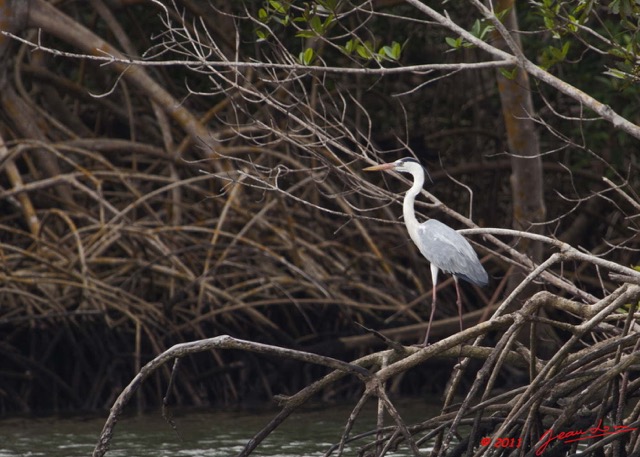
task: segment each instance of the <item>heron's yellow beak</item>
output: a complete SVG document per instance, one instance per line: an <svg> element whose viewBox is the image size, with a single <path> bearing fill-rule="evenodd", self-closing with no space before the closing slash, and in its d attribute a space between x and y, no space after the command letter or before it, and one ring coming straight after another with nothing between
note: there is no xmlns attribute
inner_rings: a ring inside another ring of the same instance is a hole
<svg viewBox="0 0 640 457"><path fill-rule="evenodd" d="M369 167L363 169L363 171L375 171L388 170L394 168L395 164L393 163L384 163L386 164L382 164Z"/></svg>

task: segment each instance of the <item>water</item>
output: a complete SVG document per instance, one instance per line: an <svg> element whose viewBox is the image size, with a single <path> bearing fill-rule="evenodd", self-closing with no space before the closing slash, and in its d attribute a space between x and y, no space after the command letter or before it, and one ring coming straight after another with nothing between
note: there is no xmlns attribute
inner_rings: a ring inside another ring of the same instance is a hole
<svg viewBox="0 0 640 457"><path fill-rule="evenodd" d="M106 457L201 457L234 456L243 449L248 440L274 417L276 411L266 413L228 412L195 412L176 414L174 418L178 430L177 434L164 420L159 413L122 418L116 427L111 447ZM0 421L0 457L28 456L65 457L90 456L102 429L105 418L88 419L68 418L8 419ZM290 417L264 442L255 450L253 455L278 457L321 456L335 443L339 442L353 405L324 406L296 413ZM420 401L396 405L407 422L427 418L428 407ZM375 421L375 404L372 403L357 422L351 435L373 429ZM402 448L390 456L399 457L411 455L410 450ZM357 444L369 443L368 439ZM353 450L345 455L354 455Z"/></svg>

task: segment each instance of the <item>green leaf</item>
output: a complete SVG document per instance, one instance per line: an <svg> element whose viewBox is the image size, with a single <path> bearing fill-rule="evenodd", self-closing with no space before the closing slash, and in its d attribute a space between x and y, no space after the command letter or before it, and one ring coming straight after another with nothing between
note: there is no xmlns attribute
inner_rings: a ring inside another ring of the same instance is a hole
<svg viewBox="0 0 640 457"><path fill-rule="evenodd" d="M481 24L480 20L476 20L474 23L470 32L473 35L480 38Z"/></svg>
<svg viewBox="0 0 640 457"><path fill-rule="evenodd" d="M315 54L313 49L308 47L305 51L300 53L299 58L300 63L304 65L308 65L313 61Z"/></svg>
<svg viewBox="0 0 640 457"><path fill-rule="evenodd" d="M310 38L315 37L318 35L312 31L307 30L303 30L298 32L294 35L297 37L304 38Z"/></svg>
<svg viewBox="0 0 640 457"><path fill-rule="evenodd" d="M269 0L269 3L274 10L280 14L286 14L286 10L285 8L279 1L275 0Z"/></svg>
<svg viewBox="0 0 640 457"><path fill-rule="evenodd" d="M607 68L609 69L602 74L604 74L618 79L625 80L627 79L627 75L625 72L615 69L611 68Z"/></svg>
<svg viewBox="0 0 640 457"><path fill-rule="evenodd" d="M445 40L448 45L455 49L460 48L462 43L462 42L461 38L456 39L449 37L445 37Z"/></svg>
<svg viewBox="0 0 640 457"><path fill-rule="evenodd" d="M332 14L329 14L323 23L323 29L324 31L329 30L329 29L335 22L335 16L332 12Z"/></svg>
<svg viewBox="0 0 640 457"><path fill-rule="evenodd" d="M394 41L393 43L392 41L391 52L391 58L395 60L399 60L402 51L402 47L399 42Z"/></svg>
<svg viewBox="0 0 640 457"><path fill-rule="evenodd" d="M500 73L506 78L512 81L515 77L517 72L518 67L514 67L512 70L508 70L505 68L499 68Z"/></svg>
<svg viewBox="0 0 640 457"><path fill-rule="evenodd" d="M542 19L544 20L545 27L550 30L554 29L555 25L555 23L550 17L546 16Z"/></svg>
<svg viewBox="0 0 640 457"><path fill-rule="evenodd" d="M305 52L304 56L305 58L305 64L307 64L307 65L312 63L315 57L315 54L313 49L312 48L308 48Z"/></svg>
<svg viewBox="0 0 640 457"><path fill-rule="evenodd" d="M391 47L389 46L382 46L379 51L379 55L381 55L383 57L395 60L395 58L393 56L393 52Z"/></svg>
<svg viewBox="0 0 640 457"><path fill-rule="evenodd" d="M366 59L370 59L371 57L371 52L365 47L361 45L358 45L356 48L356 52L362 57Z"/></svg>
<svg viewBox="0 0 640 457"><path fill-rule="evenodd" d="M328 11L333 11L335 10L337 6L338 0L317 0L317 3L323 8Z"/></svg>
<svg viewBox="0 0 640 457"><path fill-rule="evenodd" d="M268 37L268 33L260 29L256 30L256 32L258 39L258 41L265 41Z"/></svg>
<svg viewBox="0 0 640 457"><path fill-rule="evenodd" d="M351 40L348 40L344 47L345 51L349 54L351 54L354 50L356 47L357 42L353 39L349 39Z"/></svg>
<svg viewBox="0 0 640 457"><path fill-rule="evenodd" d="M619 58L623 58L623 59L628 57L628 53L624 50L619 48L612 48L609 50L609 54Z"/></svg>
<svg viewBox="0 0 640 457"><path fill-rule="evenodd" d="M511 8L506 8L496 13L496 16L500 22L503 22L503 18L507 15L506 14L510 12Z"/></svg>
<svg viewBox="0 0 640 457"><path fill-rule="evenodd" d="M614 0L610 3L609 7L614 14L619 14L620 12L620 0Z"/></svg>
<svg viewBox="0 0 640 457"><path fill-rule="evenodd" d="M267 11L263 8L260 8L258 11L258 17L262 22L266 22L268 15Z"/></svg>
<svg viewBox="0 0 640 457"><path fill-rule="evenodd" d="M489 24L482 28L479 38L483 40L485 40L484 39L486 35L494 30L494 26Z"/></svg>
<svg viewBox="0 0 640 457"><path fill-rule="evenodd" d="M401 50L401 45L397 42L394 41L391 46L388 45L382 46L378 52L379 56L385 59L398 60Z"/></svg>
<svg viewBox="0 0 640 457"><path fill-rule="evenodd" d="M320 35L323 33L323 25L319 16L313 16L309 22L309 24L313 31Z"/></svg>
<svg viewBox="0 0 640 457"><path fill-rule="evenodd" d="M570 48L570 42L566 40L561 47L548 46L544 50L541 57L541 62L540 66L544 69L550 68L556 64L565 60L567 55Z"/></svg>
<svg viewBox="0 0 640 457"><path fill-rule="evenodd" d="M358 44L356 47L356 51L362 58L369 59L373 58L374 55L373 46L369 40L367 40L362 44Z"/></svg>

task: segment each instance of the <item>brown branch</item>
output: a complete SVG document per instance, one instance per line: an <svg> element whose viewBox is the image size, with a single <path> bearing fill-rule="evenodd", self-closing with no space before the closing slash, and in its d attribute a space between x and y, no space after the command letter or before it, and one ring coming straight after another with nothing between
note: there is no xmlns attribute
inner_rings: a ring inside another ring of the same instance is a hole
<svg viewBox="0 0 640 457"><path fill-rule="evenodd" d="M305 352L237 339L224 335L213 338L175 345L156 357L145 365L118 397L114 403L92 455L96 457L102 457L108 450L115 426L125 406L141 385L147 378L165 364L178 358L215 349L234 349L275 356L324 366L355 375L362 379L367 379L370 375L367 370L356 365L343 362L331 358Z"/></svg>
<svg viewBox="0 0 640 457"><path fill-rule="evenodd" d="M132 65L132 62L110 44L96 35L49 3L44 0L34 0L29 11L29 26L41 29L59 38L91 55L101 57L110 56L113 70L136 86L141 92L146 94L156 103L160 106L189 134L207 146L206 154L215 154L220 152L220 145L216 138L215 134L202 125L194 115L182 104L148 75L146 71L139 65Z"/></svg>

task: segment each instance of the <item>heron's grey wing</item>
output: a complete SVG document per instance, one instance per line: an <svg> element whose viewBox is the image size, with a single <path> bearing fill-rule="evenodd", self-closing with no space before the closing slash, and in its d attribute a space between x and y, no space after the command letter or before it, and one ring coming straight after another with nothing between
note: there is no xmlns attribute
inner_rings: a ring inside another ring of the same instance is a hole
<svg viewBox="0 0 640 457"><path fill-rule="evenodd" d="M451 228L437 220L431 219L419 225L418 231L419 247L421 252L430 262L441 270L457 276L478 285L486 285L488 281L488 276L471 245L463 236Z"/></svg>

